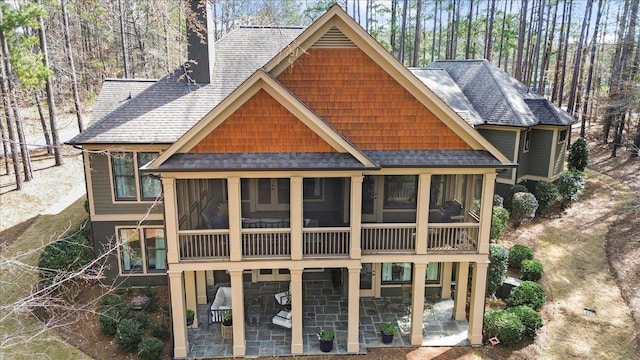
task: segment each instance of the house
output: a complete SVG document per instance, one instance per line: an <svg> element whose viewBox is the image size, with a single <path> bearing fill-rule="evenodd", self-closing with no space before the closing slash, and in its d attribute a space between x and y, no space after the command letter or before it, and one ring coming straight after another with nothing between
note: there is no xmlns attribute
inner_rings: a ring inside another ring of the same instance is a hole
<svg viewBox="0 0 640 360"><path fill-rule="evenodd" d="M502 195L506 194L510 186L523 183L533 190L538 181L553 182L564 169L567 138L571 127L577 120L542 96L515 79L486 60L438 60L423 69L411 69L412 72L510 160L519 165L515 168L500 172L497 178L496 192Z"/></svg>
<svg viewBox="0 0 640 360"><path fill-rule="evenodd" d="M214 44L190 35L189 58L195 61L157 81L106 80L90 127L69 142L83 148L91 223L96 247L115 240L118 246L108 278L134 285L168 284L171 302L174 357L190 356L185 311L207 303L206 287L214 283L229 282L234 319L245 319L245 284L286 280L290 287L290 354L305 353L302 294L307 278L338 276L348 307L345 336L346 352L358 353L361 297L383 298L403 287L410 290L411 325L409 336L411 344L421 345L424 301L434 294L443 299L454 298L451 318L468 322L467 342L481 345L493 192L497 174L516 165L469 123L470 119L396 60L337 5L308 27L245 27L233 31ZM233 356L246 356L246 323L233 321ZM208 21L200 9L200 21Z"/></svg>

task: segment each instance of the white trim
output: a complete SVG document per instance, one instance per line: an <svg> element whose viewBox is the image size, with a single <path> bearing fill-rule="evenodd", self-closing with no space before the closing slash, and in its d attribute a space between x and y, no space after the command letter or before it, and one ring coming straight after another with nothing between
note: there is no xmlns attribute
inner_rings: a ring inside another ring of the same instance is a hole
<svg viewBox="0 0 640 360"><path fill-rule="evenodd" d="M87 194L87 198L89 210L89 214L92 219L95 215L95 206L93 190L91 172L90 155L88 151L83 151L84 168L86 188Z"/></svg>
<svg viewBox="0 0 640 360"><path fill-rule="evenodd" d="M144 221L164 221L164 216L160 213L146 213L142 214L97 214L91 215L91 221L99 222L128 221L137 221L135 222Z"/></svg>
<svg viewBox="0 0 640 360"><path fill-rule="evenodd" d="M531 147L532 133L531 129L528 129L524 131L523 151L521 152L525 153L529 152L529 151ZM527 141L527 134L529 139L528 143Z"/></svg>
<svg viewBox="0 0 640 360"><path fill-rule="evenodd" d="M119 225L114 227L117 249L118 272L120 276L138 276L161 275L166 275L169 268L169 263L167 257L167 238L166 229L161 225L149 225L145 226L137 225L132 226L130 225ZM140 244L142 267L142 272L136 273L131 273L123 272L121 257L121 250L122 244L119 232L122 229L136 230L138 233ZM164 233L165 251L165 256L166 268L162 271L149 272L147 268L146 241L144 229L162 229Z"/></svg>
<svg viewBox="0 0 640 360"><path fill-rule="evenodd" d="M551 150L550 152L548 164L548 170L547 177L550 178L553 176L554 169L555 165L555 157L558 144L559 132L560 131L554 130L552 134ZM563 144L564 142L560 143Z"/></svg>
<svg viewBox="0 0 640 360"><path fill-rule="evenodd" d="M518 164L519 158L520 141L522 130L516 132L516 137L515 142L513 162ZM517 174L519 170L520 166L518 165L519 166L513 169L512 168L512 173L511 180L514 185L516 182Z"/></svg>
<svg viewBox="0 0 640 360"><path fill-rule="evenodd" d="M552 177L546 177L531 175L526 175L519 178L518 177L517 183L520 183L525 180L540 181L554 182L559 176L560 174L557 175Z"/></svg>
<svg viewBox="0 0 640 360"><path fill-rule="evenodd" d="M113 205L134 204L155 204L162 196L162 189L157 199L151 200L144 200L142 197L142 191L140 181L138 158L138 154L141 153L159 153L155 151L145 151L141 149L137 151L107 151L106 155L108 159L108 166L111 191L111 199ZM114 181L112 159L112 153L131 153L134 166L134 177L136 189L136 200L120 200L116 199L116 191Z"/></svg>

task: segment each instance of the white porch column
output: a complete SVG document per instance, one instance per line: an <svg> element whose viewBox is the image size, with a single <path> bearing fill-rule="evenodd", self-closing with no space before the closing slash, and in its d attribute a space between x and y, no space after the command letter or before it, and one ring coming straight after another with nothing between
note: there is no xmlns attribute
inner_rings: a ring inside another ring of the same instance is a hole
<svg viewBox="0 0 640 360"><path fill-rule="evenodd" d="M195 271L185 271L184 274L185 294L186 302L187 309L192 309L195 313L194 322L192 326L194 328L198 328L198 318L197 301L196 288Z"/></svg>
<svg viewBox="0 0 640 360"><path fill-rule="evenodd" d="M493 199L496 176L496 172L488 174L484 174L483 181L483 188L481 201L481 205L479 230L478 253L485 254L489 253L490 234L490 230L492 217Z"/></svg>
<svg viewBox="0 0 640 360"><path fill-rule="evenodd" d="M232 293L232 307L233 329L233 353L234 357L239 356L244 356L246 348L245 337L245 323L244 306L243 283L243 270L229 270Z"/></svg>
<svg viewBox="0 0 640 360"><path fill-rule="evenodd" d="M206 277L206 271L197 271L196 274L196 284L197 300L197 304L207 304Z"/></svg>
<svg viewBox="0 0 640 360"><path fill-rule="evenodd" d="M443 280L442 282L443 284L441 296L442 299L447 299L451 298L451 281L452 267L452 263L450 262L444 262L442 266L442 272L443 270L442 276Z"/></svg>
<svg viewBox="0 0 640 360"><path fill-rule="evenodd" d="M487 273L489 262L486 262L478 262L474 263L471 296L471 301L469 319L468 339L472 345L482 345L482 333L484 309L487 278Z"/></svg>
<svg viewBox="0 0 640 360"><path fill-rule="evenodd" d="M454 320L466 320L466 308L467 290L468 284L469 264L467 261L458 263L456 278L455 298L454 303Z"/></svg>
<svg viewBox="0 0 640 360"><path fill-rule="evenodd" d="M186 319L186 313L185 294L183 284L182 271L168 270L167 273L169 282L169 286L171 305L174 346L174 356L181 358L187 356L189 347L187 334Z"/></svg>
<svg viewBox="0 0 640 360"><path fill-rule="evenodd" d="M362 201L362 191L363 175L355 175L350 178L351 187L350 188L350 226L351 230L350 239L351 244L350 253L351 259L361 259L361 223Z"/></svg>
<svg viewBox="0 0 640 360"><path fill-rule="evenodd" d="M431 174L419 174L418 183L418 194L417 203L415 244L416 254L427 254L429 206L430 190Z"/></svg>
<svg viewBox="0 0 640 360"><path fill-rule="evenodd" d="M291 346L291 353L294 355L303 354L304 350L303 337L303 324L302 320L303 316L303 290L302 277L303 269L290 269L291 280L290 284L291 288L291 309L292 313Z"/></svg>
<svg viewBox="0 0 640 360"><path fill-rule="evenodd" d="M164 219L167 245L167 264L178 263L180 258L179 254L177 212L177 206L175 188L175 179L162 177L163 194L164 200Z"/></svg>
<svg viewBox="0 0 640 360"><path fill-rule="evenodd" d="M229 223L230 261L240 261L242 258L242 249L241 242L242 244L241 229L241 212L240 177L229 177L227 180L229 214Z"/></svg>
<svg viewBox="0 0 640 360"><path fill-rule="evenodd" d="M347 345L347 353L358 353L359 349L359 310L360 300L359 287L361 267L348 267L348 322Z"/></svg>
<svg viewBox="0 0 640 360"><path fill-rule="evenodd" d="M290 177L290 217L291 239L291 258L294 260L298 260L302 259L303 253L302 244L303 238L302 234L303 226L303 182L302 177L298 176Z"/></svg>
<svg viewBox="0 0 640 360"><path fill-rule="evenodd" d="M423 339L422 329L423 323L425 289L426 269L428 264L422 263L413 263L413 283L412 294L411 329L410 340L412 345L422 345Z"/></svg>

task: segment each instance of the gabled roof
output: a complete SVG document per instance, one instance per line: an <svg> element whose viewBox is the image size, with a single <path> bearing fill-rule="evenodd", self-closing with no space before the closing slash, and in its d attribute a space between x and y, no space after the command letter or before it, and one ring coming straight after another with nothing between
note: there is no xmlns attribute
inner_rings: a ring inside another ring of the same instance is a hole
<svg viewBox="0 0 640 360"><path fill-rule="evenodd" d="M428 65L426 69L420 70L445 70L483 120L483 124L523 127L530 127L536 125L569 125L575 123L577 120L564 111L550 103L547 99L495 66L486 60L438 60ZM450 99L457 99L458 94L443 95L443 100ZM439 89L445 91L448 89Z"/></svg>
<svg viewBox="0 0 640 360"><path fill-rule="evenodd" d="M157 81L154 79L105 79L100 90L100 95L92 111L91 119L88 125L90 127L117 108L133 98Z"/></svg>

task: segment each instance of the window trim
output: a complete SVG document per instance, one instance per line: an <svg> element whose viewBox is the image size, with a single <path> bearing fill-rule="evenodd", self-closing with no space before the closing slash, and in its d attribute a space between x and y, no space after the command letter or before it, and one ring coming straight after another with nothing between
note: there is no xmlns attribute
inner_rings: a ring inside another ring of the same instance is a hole
<svg viewBox="0 0 640 360"><path fill-rule="evenodd" d="M430 262L425 270L425 285L437 285L441 283L443 267L443 262ZM384 280L384 271L383 269L385 264L389 264L391 265L397 263L408 263L406 262L383 262L380 266L380 285L384 286L387 285L399 285L412 284L414 279L413 278L414 263L411 263L410 274L410 280ZM428 266L433 263L438 263L437 280L428 280L426 273L428 270Z"/></svg>
<svg viewBox="0 0 640 360"><path fill-rule="evenodd" d="M563 130L559 130L558 135L558 143L563 143L567 140L568 134L568 129L561 129ZM564 139L562 136L563 132L564 134Z"/></svg>
<svg viewBox="0 0 640 360"><path fill-rule="evenodd" d="M139 168L138 157L138 153L156 153L153 151L138 151L126 150L124 151L110 151L107 153L109 177L110 181L110 189L112 204L116 205L129 204L152 204L156 202L156 199L142 198L141 179ZM131 153L134 164L134 178L136 189L136 199L118 199L116 195L115 182L115 178L113 166L113 158L114 154L122 154L125 153ZM163 198L162 185L161 184L161 191L157 199Z"/></svg>
<svg viewBox="0 0 640 360"><path fill-rule="evenodd" d="M320 177L304 177L302 181L303 181L303 201L308 202L324 202L325 198L325 183L324 178ZM305 180L308 181L312 181L317 182L317 186L319 186L320 194L319 196L306 197L305 194L304 190Z"/></svg>
<svg viewBox="0 0 640 360"><path fill-rule="evenodd" d="M523 142L523 153L525 153L529 152L531 145L531 138L532 134L531 129L527 129L524 133Z"/></svg>
<svg viewBox="0 0 640 360"><path fill-rule="evenodd" d="M167 254L167 240L166 231L163 226L128 226L124 225L122 226L115 226L115 235L117 242L117 252L118 270L120 276L142 276L165 275L168 269ZM140 244L140 255L142 266L142 272L135 272L125 271L122 266L123 252L123 243L120 237L120 230L133 230L138 232ZM164 233L165 249L165 269L163 270L149 271L148 266L147 246L146 242L145 233L145 229L161 229Z"/></svg>

